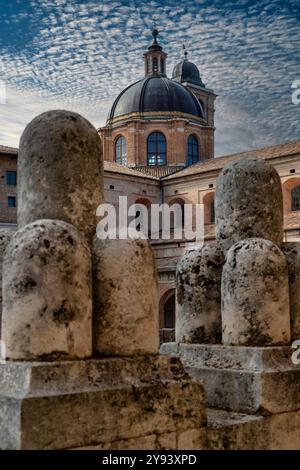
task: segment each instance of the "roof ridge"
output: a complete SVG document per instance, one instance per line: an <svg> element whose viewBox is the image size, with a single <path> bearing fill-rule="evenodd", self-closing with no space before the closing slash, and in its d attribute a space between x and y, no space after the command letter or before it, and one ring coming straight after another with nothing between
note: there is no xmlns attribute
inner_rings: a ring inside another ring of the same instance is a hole
<svg viewBox="0 0 300 470"><path fill-rule="evenodd" d="M209 159L195 164L185 168L175 173L161 178L164 180L190 176L210 171L221 169L226 164L244 158L260 158L266 160L270 160L273 158L277 158L290 156L300 153L300 139L288 142L255 149L233 154L226 155Z"/></svg>
<svg viewBox="0 0 300 470"><path fill-rule="evenodd" d="M0 146L0 154L3 151L7 152L18 153L18 148L9 146L1 145Z"/></svg>
<svg viewBox="0 0 300 470"><path fill-rule="evenodd" d="M256 148L247 150L241 152L237 152L232 154L228 154L222 155L214 158L219 159L225 158L232 157L245 154L252 152L265 151L273 148L286 146L294 144L299 142L300 144L300 139L296 139L291 141L283 143L272 145L261 147Z"/></svg>
<svg viewBox="0 0 300 470"><path fill-rule="evenodd" d="M118 163L111 161L104 160L104 171L110 171L122 174L129 174L133 176L141 177L156 180L161 179L152 175L148 174L142 172L126 166L118 164Z"/></svg>

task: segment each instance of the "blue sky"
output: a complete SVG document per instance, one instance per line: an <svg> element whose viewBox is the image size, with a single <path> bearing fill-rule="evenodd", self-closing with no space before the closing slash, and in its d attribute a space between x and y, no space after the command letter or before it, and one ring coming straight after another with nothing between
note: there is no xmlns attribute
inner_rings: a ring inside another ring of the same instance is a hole
<svg viewBox="0 0 300 470"><path fill-rule="evenodd" d="M84 115L97 127L103 125L113 100L124 87L143 76L143 53L151 41L150 31L154 14L160 31L160 41L168 54L168 76L172 74L172 67L182 58L182 43L187 45L190 59L198 65L204 83L218 94L216 105L216 156L288 141L300 138L300 105L293 105L291 99L291 85L294 80L300 80L300 0L241 1L211 0L120 1L80 0L0 0L0 79L6 83L7 99L5 106L0 104L0 144L18 146L19 138L26 124L36 115L47 110L57 108L71 109Z"/></svg>

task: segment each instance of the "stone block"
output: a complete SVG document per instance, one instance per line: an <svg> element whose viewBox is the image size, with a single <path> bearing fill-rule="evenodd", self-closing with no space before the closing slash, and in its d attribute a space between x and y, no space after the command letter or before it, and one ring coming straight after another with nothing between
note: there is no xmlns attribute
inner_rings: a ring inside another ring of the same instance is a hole
<svg viewBox="0 0 300 470"><path fill-rule="evenodd" d="M206 445L206 428L203 428L198 429L189 429L185 431L178 433L178 449L183 450L204 450Z"/></svg>
<svg viewBox="0 0 300 470"><path fill-rule="evenodd" d="M206 422L203 389L201 385L191 380L184 371L179 361L173 358L154 356L136 358L93 359L82 361L65 361L48 363L8 362L0 367L0 400L1 406L0 449L64 449L98 447L108 448L117 441L127 441L128 448L133 448L135 441L142 448L149 445L158 448L174 446L174 433L183 432L191 428L204 427ZM114 444L114 448L122 448L123 444ZM159 436L154 440L149 436Z"/></svg>
<svg viewBox="0 0 300 470"><path fill-rule="evenodd" d="M294 351L291 347L253 347L209 345L165 343L161 347L161 353L180 358L188 374L203 385L206 393L206 403L208 407L252 414L260 413L265 415L273 413L280 413L294 411L300 409L300 365L292 364L292 355Z"/></svg>
<svg viewBox="0 0 300 470"><path fill-rule="evenodd" d="M300 411L291 412L276 414L268 416L257 416L218 410L208 409L208 421L206 447L207 450L299 450L300 446Z"/></svg>

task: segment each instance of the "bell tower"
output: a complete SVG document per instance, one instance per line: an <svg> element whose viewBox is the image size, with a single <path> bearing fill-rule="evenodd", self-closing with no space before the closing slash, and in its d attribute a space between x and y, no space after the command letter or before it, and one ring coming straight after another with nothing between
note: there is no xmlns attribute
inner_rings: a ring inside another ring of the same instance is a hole
<svg viewBox="0 0 300 470"><path fill-rule="evenodd" d="M162 46L159 45L157 41L157 37L159 33L155 27L152 31L153 38L153 42L149 47L147 52L144 53L145 73L145 77L156 75L162 76L166 76L166 62L167 54L163 51Z"/></svg>
<svg viewBox="0 0 300 470"><path fill-rule="evenodd" d="M198 99L202 107L207 123L210 127L214 128L214 112L215 114L214 102L217 96L212 89L207 88L203 82L201 78L199 70L197 66L192 62L188 58L188 52L186 49L185 45L183 45L184 54L184 58L174 67L172 75L172 79L180 83L190 90Z"/></svg>

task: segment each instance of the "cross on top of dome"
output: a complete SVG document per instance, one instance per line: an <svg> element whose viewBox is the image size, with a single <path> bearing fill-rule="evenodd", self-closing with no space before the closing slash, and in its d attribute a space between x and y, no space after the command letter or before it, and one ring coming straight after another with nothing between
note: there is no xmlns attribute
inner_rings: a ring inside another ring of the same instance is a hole
<svg viewBox="0 0 300 470"><path fill-rule="evenodd" d="M162 51L162 46L159 45L157 41L157 36L158 38L159 33L158 29L155 27L153 27L152 30L153 41L149 48L148 49L149 51L153 50L158 51Z"/></svg>
<svg viewBox="0 0 300 470"><path fill-rule="evenodd" d="M166 60L167 54L163 50L162 46L158 43L157 38L159 32L157 28L153 26L152 31L153 41L151 45L148 47L148 51L144 53L145 69L145 75L146 77L155 75L166 76Z"/></svg>
<svg viewBox="0 0 300 470"><path fill-rule="evenodd" d="M184 43L182 46L184 52L185 60L188 60L188 52L186 47Z"/></svg>

